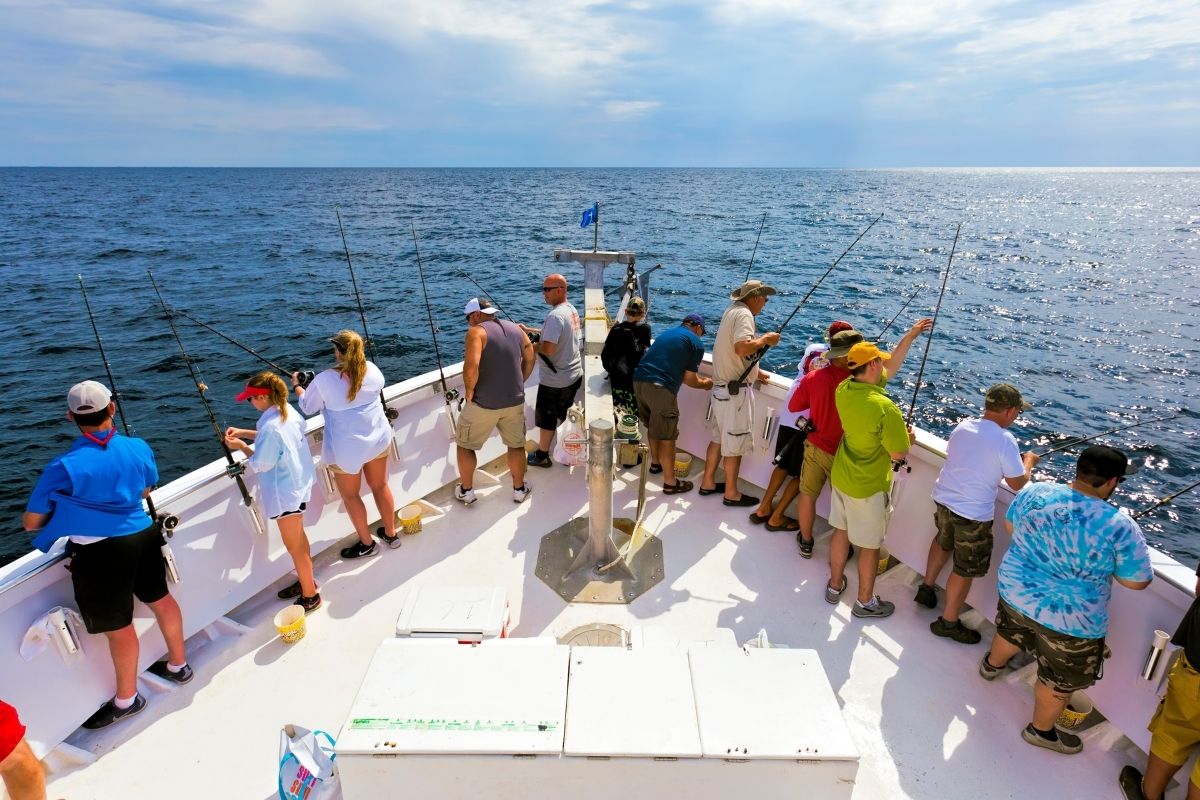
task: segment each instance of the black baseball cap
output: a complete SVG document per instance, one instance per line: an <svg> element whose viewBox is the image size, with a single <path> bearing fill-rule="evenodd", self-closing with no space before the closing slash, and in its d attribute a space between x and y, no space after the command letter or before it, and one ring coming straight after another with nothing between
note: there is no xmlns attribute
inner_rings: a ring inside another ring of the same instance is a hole
<svg viewBox="0 0 1200 800"><path fill-rule="evenodd" d="M1078 471L1106 479L1131 475L1137 472L1137 466L1129 462L1124 453L1114 448L1102 445L1094 445L1085 449L1079 457L1077 464Z"/></svg>

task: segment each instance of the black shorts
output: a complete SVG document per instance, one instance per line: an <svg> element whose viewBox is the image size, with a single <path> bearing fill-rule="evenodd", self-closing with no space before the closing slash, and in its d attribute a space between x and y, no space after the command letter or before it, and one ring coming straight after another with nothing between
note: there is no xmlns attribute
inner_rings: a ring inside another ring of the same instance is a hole
<svg viewBox="0 0 1200 800"><path fill-rule="evenodd" d="M146 604L163 599L168 592L165 568L161 550L162 535L155 525L135 534L109 538L87 545L74 544L71 574L76 602L88 632L94 634L118 630L132 623L134 597Z"/></svg>
<svg viewBox="0 0 1200 800"><path fill-rule="evenodd" d="M781 425L778 430L775 452L777 457L787 449L782 458L776 466L784 470L792 477L799 477L804 456L804 446L808 431L802 432L795 428L789 426Z"/></svg>
<svg viewBox="0 0 1200 800"><path fill-rule="evenodd" d="M582 376L570 386L558 388L539 385L535 405L535 426L544 430L555 430L566 418L568 409L570 408L582 383Z"/></svg>
<svg viewBox="0 0 1200 800"><path fill-rule="evenodd" d="M281 513L281 514L271 517L271 519L276 520L285 517L302 514L306 511L306 502L301 502L298 509L293 510Z"/></svg>

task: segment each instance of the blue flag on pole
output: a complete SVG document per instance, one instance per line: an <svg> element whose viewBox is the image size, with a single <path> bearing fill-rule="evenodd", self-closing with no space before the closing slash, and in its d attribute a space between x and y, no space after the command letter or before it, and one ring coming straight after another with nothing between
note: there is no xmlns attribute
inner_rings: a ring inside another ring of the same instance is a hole
<svg viewBox="0 0 1200 800"><path fill-rule="evenodd" d="M596 222L598 215L598 203L595 203L594 205L583 212L580 224L580 228L585 228Z"/></svg>

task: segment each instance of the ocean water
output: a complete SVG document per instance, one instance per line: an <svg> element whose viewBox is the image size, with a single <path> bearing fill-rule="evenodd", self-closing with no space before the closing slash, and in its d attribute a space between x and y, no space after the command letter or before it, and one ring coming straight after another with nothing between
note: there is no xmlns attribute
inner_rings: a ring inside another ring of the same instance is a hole
<svg viewBox="0 0 1200 800"><path fill-rule="evenodd" d="M1115 499L1135 510L1195 479L1200 469L1200 409L1197 361L1200 351L1200 170L971 170L201 169L0 169L0 262L5 288L0 327L7 434L0 466L0 508L11 523L0 543L0 563L29 550L29 536L20 531L20 512L43 464L67 446L76 432L64 415L64 391L80 378L106 379L75 277L85 278L130 425L155 448L164 483L222 454L146 276L152 269L169 302L288 368L322 369L331 360L326 338L341 328L362 329L334 212L339 207L380 366L390 382L432 369L437 363L418 276L412 229L415 225L443 362L462 358L463 303L478 292L464 277L472 276L513 316L535 324L543 316L541 277L555 270L553 247L591 248L593 232L577 226L583 208L601 201L601 248L635 250L641 269L662 263L652 280L650 322L658 331L696 310L715 322L747 272L760 220L767 215L751 274L781 289L760 317L760 329L778 326L831 263L878 214L884 215L801 308L763 364L791 375L801 352L835 319L847 319L874 337L914 290L920 293L883 341L893 343L916 317L932 313L957 224L963 224L915 410L915 423L945 437L961 417L978 413L984 387L1001 379L1017 384L1034 404L1013 429L1025 449L1175 413L1179 417L1101 439L1127 450L1142 470L1123 485ZM180 333L205 382L220 425L250 426L255 414L232 398L260 363L207 331L180 319ZM1142 520L1151 542L1189 564L1200 559L1199 490ZM907 410L924 347L921 339L891 388ZM1075 457L1065 453L1044 459L1039 473L1048 480L1069 478Z"/></svg>

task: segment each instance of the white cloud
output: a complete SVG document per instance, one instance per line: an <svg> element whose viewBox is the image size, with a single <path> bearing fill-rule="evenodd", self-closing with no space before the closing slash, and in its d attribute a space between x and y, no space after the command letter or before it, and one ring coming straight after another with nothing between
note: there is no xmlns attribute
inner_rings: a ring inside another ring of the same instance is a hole
<svg viewBox="0 0 1200 800"><path fill-rule="evenodd" d="M628 118L640 116L661 106L660 101L640 100L613 100L605 102L603 108L608 115L617 117Z"/></svg>
<svg viewBox="0 0 1200 800"><path fill-rule="evenodd" d="M843 0L837 3L826 0L719 0L712 9L720 18L735 24L758 22L790 21L815 24L847 35L855 39L892 39L898 37L917 37L924 38L966 33L978 29L989 20L992 11L1013 5L1016 0Z"/></svg>

